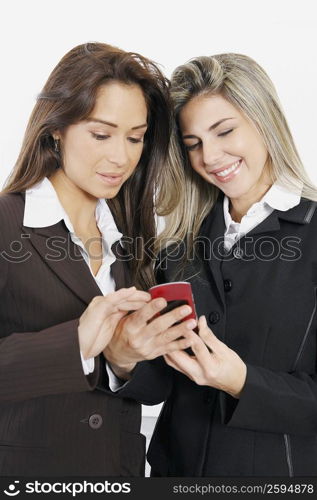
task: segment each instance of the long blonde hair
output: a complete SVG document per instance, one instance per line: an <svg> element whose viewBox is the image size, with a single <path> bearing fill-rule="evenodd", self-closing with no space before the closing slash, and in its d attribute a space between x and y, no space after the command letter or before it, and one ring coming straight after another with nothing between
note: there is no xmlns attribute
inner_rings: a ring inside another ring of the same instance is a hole
<svg viewBox="0 0 317 500"><path fill-rule="evenodd" d="M261 135L268 151L272 177L288 189L295 192L301 191L302 196L317 201L317 191L307 174L300 159L273 83L263 69L251 58L242 54L229 53L211 56L204 56L193 59L187 63L176 68L171 77L171 92L174 109L174 128L170 147L169 160L174 170L175 185L171 186L166 183L160 193L160 205L164 207L159 215L166 215L165 228L159 237L157 243L157 250L176 241L184 240L190 233L192 241L198 235L202 222L213 206L219 194L218 188L206 182L191 167L179 132L179 112L190 100L199 95L221 95L242 112L252 121ZM180 198L180 202L174 210L170 211L172 197Z"/></svg>

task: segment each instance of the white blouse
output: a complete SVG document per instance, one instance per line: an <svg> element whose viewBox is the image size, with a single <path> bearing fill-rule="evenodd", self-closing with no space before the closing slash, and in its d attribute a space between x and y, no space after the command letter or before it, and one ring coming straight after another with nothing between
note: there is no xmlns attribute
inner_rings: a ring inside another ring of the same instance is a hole
<svg viewBox="0 0 317 500"><path fill-rule="evenodd" d="M229 199L225 195L223 202L223 208L225 224L226 228L224 236L224 245L226 250L229 251L235 243L263 221L265 219L275 210L286 211L298 205L300 201L300 195L289 191L275 182L260 201L252 205L245 216L243 216L240 223L238 223L232 220L229 210Z"/></svg>
<svg viewBox="0 0 317 500"><path fill-rule="evenodd" d="M105 295L115 290L115 283L111 273L110 265L117 259L111 250L111 246L117 241L121 239L122 235L118 230L111 212L105 200L101 199L98 200L95 213L97 225L102 235L102 244L103 250L102 263L98 271L96 277L93 273L90 264L89 255L80 238L76 236L71 222L61 203L53 186L47 177L40 182L26 191L25 198L25 206L23 224L24 226L34 228L51 226L63 220L70 233L71 239L79 248L82 255L91 272L92 275L101 291L100 295ZM84 373L87 375L94 371L94 358L84 360L80 352ZM107 365L108 374L115 384L116 378Z"/></svg>

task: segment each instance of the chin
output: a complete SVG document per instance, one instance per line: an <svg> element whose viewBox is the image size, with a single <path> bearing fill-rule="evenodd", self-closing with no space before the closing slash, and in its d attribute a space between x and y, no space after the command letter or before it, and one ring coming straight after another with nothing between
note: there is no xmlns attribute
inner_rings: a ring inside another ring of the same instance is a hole
<svg viewBox="0 0 317 500"><path fill-rule="evenodd" d="M118 186L101 190L100 190L98 198L111 199L115 197L119 192L122 186L116 187Z"/></svg>
<svg viewBox="0 0 317 500"><path fill-rule="evenodd" d="M244 197L250 191L250 187L249 186L241 185L233 185L233 182L231 186L228 185L224 186L217 186L228 198L232 198L234 199Z"/></svg>

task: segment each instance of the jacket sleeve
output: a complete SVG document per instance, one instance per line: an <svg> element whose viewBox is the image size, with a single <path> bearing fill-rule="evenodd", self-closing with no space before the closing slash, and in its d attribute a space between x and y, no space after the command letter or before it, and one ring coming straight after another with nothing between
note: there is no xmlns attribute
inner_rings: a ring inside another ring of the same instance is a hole
<svg viewBox="0 0 317 500"><path fill-rule="evenodd" d="M112 394L115 397L134 399L146 405L156 405L166 400L171 392L173 383L173 375L174 371L166 364L163 357L160 357L150 361L139 362L133 371L131 379L115 392L110 392L108 376L106 370L103 370L103 376L98 385L98 389ZM165 279L164 273L160 270L158 265L156 272L156 279L158 283L163 283Z"/></svg>
<svg viewBox="0 0 317 500"><path fill-rule="evenodd" d="M239 401L221 392L221 402L223 422L232 427L258 431L291 434L316 434L317 430L317 376L301 372L285 373L272 371L264 368L251 365L247 365L247 377Z"/></svg>
<svg viewBox="0 0 317 500"><path fill-rule="evenodd" d="M4 336L1 323L0 327L0 401L16 401L48 395L94 390L99 376L99 359L97 358L94 372L88 376L84 375L81 361L77 329L78 325L78 319L74 319L36 332L13 332L8 335ZM9 265L5 258L0 253L0 299L6 289ZM0 251L4 246L0 244Z"/></svg>
<svg viewBox="0 0 317 500"><path fill-rule="evenodd" d="M132 399L146 405L156 405L166 400L171 392L173 377L172 370L166 364L163 358L162 357L149 361L138 362L133 372L131 378L127 383L122 382L122 387L114 392L111 391L109 385L109 377L105 368L102 369L102 375L99 379L97 389L112 395L113 397L126 398ZM100 364L105 365L105 359Z"/></svg>
<svg viewBox="0 0 317 500"><path fill-rule="evenodd" d="M173 376L171 369L166 364L163 358L161 357L151 361L146 361L138 363L134 371L131 380L118 392L121 398L122 397L134 399L146 405L153 405L158 404L166 400L171 392Z"/></svg>
<svg viewBox="0 0 317 500"><path fill-rule="evenodd" d="M131 379L117 394L121 397L136 399L145 405L153 405L158 404L166 400L169 396L172 390L174 375L174 370L166 364L163 357L160 357L150 361L145 361L138 363L134 371ZM162 251L158 259L158 264L155 271L156 281L159 284L168 281L164 271L161 265L165 257L165 252Z"/></svg>
<svg viewBox="0 0 317 500"><path fill-rule="evenodd" d="M93 390L96 386L99 374L99 359L97 358L94 372L88 376L84 376L80 355L77 330L78 320L73 320L36 332L14 333L0 340L0 401L17 401L47 395L86 391Z"/></svg>

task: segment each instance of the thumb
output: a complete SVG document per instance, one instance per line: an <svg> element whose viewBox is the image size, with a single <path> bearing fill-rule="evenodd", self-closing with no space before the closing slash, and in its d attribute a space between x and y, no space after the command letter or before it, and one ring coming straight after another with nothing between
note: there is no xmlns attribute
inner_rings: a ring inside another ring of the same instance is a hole
<svg viewBox="0 0 317 500"><path fill-rule="evenodd" d="M198 321L199 333L208 333L212 331L209 329L205 315L203 315L199 317Z"/></svg>
<svg viewBox="0 0 317 500"><path fill-rule="evenodd" d="M198 323L199 331L199 335L204 342L209 347L213 349L218 345L220 341L209 327L207 323L206 317L204 315L199 318Z"/></svg>

